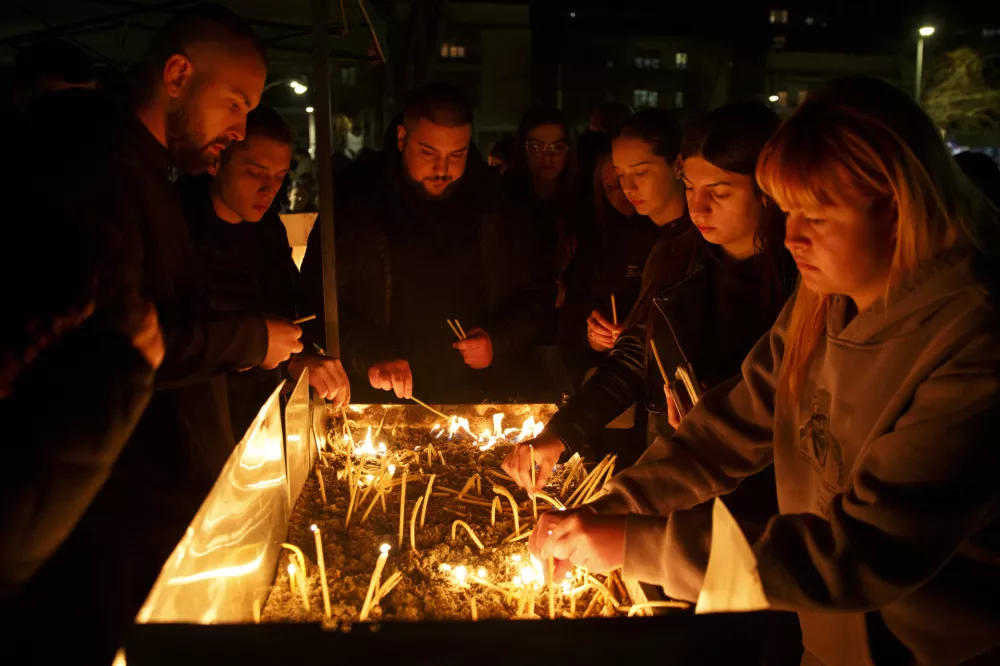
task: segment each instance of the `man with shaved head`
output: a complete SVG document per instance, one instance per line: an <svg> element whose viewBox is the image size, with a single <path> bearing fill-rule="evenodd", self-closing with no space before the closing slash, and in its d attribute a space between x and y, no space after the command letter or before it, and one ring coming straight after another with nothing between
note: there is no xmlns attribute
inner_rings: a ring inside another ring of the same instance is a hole
<svg viewBox="0 0 1000 666"><path fill-rule="evenodd" d="M154 36L143 64L135 70L135 100L128 106L102 101L98 93L60 94L58 103L32 110L24 153L50 160L34 173L47 173L55 205L105 228L115 241L104 245L101 267L103 282L114 286L92 315L96 318L129 318L143 297L156 305L166 348L149 405L117 461L82 452L76 462L80 475L114 466L106 482L65 543L6 608L18 613L7 626L46 624L58 617L61 639L33 645L29 651L11 651L23 662L108 665L165 562L223 467L236 441L228 416L226 372L258 366L272 369L301 349L299 328L271 315L212 311L206 280L173 183L178 172L205 172L231 143L244 139L247 115L259 103L266 77L266 58L250 26L227 10L208 4L175 16Z"/></svg>

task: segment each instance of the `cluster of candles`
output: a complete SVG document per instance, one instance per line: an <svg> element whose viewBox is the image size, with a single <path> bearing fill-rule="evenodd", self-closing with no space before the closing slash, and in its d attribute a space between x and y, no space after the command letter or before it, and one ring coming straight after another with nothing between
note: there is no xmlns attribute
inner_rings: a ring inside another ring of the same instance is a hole
<svg viewBox="0 0 1000 666"><path fill-rule="evenodd" d="M364 523L377 505L387 512L386 496L397 487L401 488L397 546L402 551L407 517L406 485L427 479L409 513L409 550L418 552L416 536L417 522L424 526L431 497L446 497L473 505L490 506L492 525L508 503L514 531L504 539L503 544L526 540L533 530L523 530L518 502L504 484L513 480L498 470L488 470L494 494L491 504L483 500L481 475L473 474L459 491L435 484L434 461L446 464L443 454L432 443L423 449L389 451L385 443L376 444L384 421L374 433L369 426L363 440L356 442L351 426L357 427L344 410L343 438L331 441L333 453L320 449L320 458L324 467L343 459L343 469L337 468L337 478L347 482L349 502L345 515L345 530L350 524L353 515L369 502L359 522ZM534 607L547 596L549 619L643 613L656 606L686 606L673 601L630 605L629 596L619 574L613 572L603 581L580 566L559 581L553 580L554 562L542 563L533 556L514 554L510 558L512 579L500 582L483 567L472 570L463 565L442 564L440 568L459 587L470 591L470 616L478 620L477 595L480 591L502 595L505 602L517 605L516 618L540 618ZM565 475L557 498L540 492L531 494L531 515L524 518L538 520L538 500L548 504L551 511L580 506L596 496L614 472L615 456L608 456L588 473L578 453L565 464ZM529 416L520 428L503 428L504 414L493 415L493 428L474 435L467 419L451 415L446 427L436 423L429 432L433 438L466 436L483 452L502 442L517 442L537 437L545 425ZM358 620L367 621L373 608L401 581L403 574L396 571L385 582L381 580L392 546L382 543ZM283 544L292 551L287 569L291 593L300 595L304 610L309 611L305 560L301 550L290 544ZM325 616L332 617L321 535L318 526L312 524ZM458 518L452 523L451 538L454 542L463 531L481 552L486 548L467 521ZM576 603L589 591L595 592L588 606L579 614ZM425 461L430 475L409 473L410 462L423 465ZM324 506L327 502L322 472L316 470ZM580 480L572 493L568 492L574 480ZM401 465L402 472L398 479L395 475Z"/></svg>

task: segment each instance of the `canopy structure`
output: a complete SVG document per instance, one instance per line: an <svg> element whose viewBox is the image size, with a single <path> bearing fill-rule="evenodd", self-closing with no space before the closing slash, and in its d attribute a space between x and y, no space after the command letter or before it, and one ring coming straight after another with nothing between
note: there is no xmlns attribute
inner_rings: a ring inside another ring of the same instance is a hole
<svg viewBox="0 0 1000 666"><path fill-rule="evenodd" d="M278 82L307 77L315 88L312 95L317 131L317 158L326 317L326 350L332 356L339 357L339 324L337 304L333 231L333 186L331 168L331 113L329 75L329 59L335 58L359 61L385 61L388 55L384 24L369 0L231 0L221 3L250 21L266 47L269 61L269 87ZM121 70L142 58L152 34L173 15L199 3L194 0L11 0L0 6L0 63L11 64L18 50L31 44L53 39L65 40L78 46L98 62Z"/></svg>

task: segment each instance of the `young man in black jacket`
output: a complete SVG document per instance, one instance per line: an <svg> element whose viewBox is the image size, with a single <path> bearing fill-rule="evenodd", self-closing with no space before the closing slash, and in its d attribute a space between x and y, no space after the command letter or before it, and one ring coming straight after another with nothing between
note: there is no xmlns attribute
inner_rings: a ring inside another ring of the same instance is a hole
<svg viewBox="0 0 1000 666"><path fill-rule="evenodd" d="M337 271L343 356L356 379L406 399L415 393L426 401L467 403L529 394L531 387L518 382L521 357L555 300L554 288L545 282L541 259L523 219L513 213L503 199L498 180L471 145L472 109L456 90L443 84L430 84L414 91L395 130L395 137L374 160L350 170L342 178L336 197ZM318 221L311 233L302 271L309 311L322 315L321 225ZM449 327L448 320L459 320L469 339L458 341ZM356 395L362 388L354 382Z"/></svg>
<svg viewBox="0 0 1000 666"><path fill-rule="evenodd" d="M58 185L48 194L81 217L104 226L115 242L108 245L108 278L123 296L95 318L115 316L115 309L128 312L133 295L140 294L155 304L163 331L166 351L149 405L104 486L66 543L32 580L16 605L19 623L47 623L56 607L71 637L32 647L31 655L43 663L108 664L163 565L184 532L235 445L228 415L225 373L243 367L273 367L301 349L298 328L282 320L253 315L214 312L209 306L208 290L174 185L175 170L202 172L231 142L243 139L246 116L260 98L266 74L265 59L250 27L227 10L207 4L173 18L158 32L138 73L141 87L131 109L101 104L94 93L44 113L35 108L31 120L40 128L27 134L43 145L34 147L38 154L58 155L46 177Z"/></svg>
<svg viewBox="0 0 1000 666"><path fill-rule="evenodd" d="M299 272L292 258L285 227L273 202L291 165L293 142L291 129L277 112L267 107L258 107L248 114L245 138L224 151L218 164L209 169L211 175L182 178L179 184L187 221L209 277L211 308L220 312L242 312L292 320L306 315L299 306ZM337 408L350 400L350 388L340 360L327 358L313 351L305 350L293 356L289 363L274 369L254 368L232 372L228 376L229 407L235 437L241 437L287 371L295 380L308 367L310 384Z"/></svg>

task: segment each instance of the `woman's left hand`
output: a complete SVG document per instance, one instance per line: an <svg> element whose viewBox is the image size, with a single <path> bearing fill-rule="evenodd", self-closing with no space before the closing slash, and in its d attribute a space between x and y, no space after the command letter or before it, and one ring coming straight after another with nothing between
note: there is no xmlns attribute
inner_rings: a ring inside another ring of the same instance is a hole
<svg viewBox="0 0 1000 666"><path fill-rule="evenodd" d="M624 561L626 515L599 515L592 508L585 506L576 509L561 511L547 511L538 521L529 540L529 551L544 563L551 556L555 561L555 579L559 580L575 566L585 566L593 573L602 573L621 567Z"/></svg>

